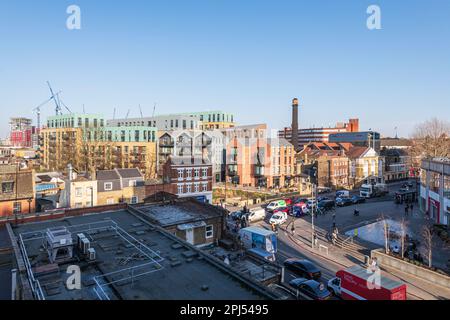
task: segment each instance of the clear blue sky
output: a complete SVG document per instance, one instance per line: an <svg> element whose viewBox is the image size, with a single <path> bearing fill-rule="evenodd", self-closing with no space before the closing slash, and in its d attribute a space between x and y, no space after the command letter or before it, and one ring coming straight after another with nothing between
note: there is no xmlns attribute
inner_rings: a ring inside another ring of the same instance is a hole
<svg viewBox="0 0 450 320"><path fill-rule="evenodd" d="M450 0L391 0L387 1L345 0L272 1L256 0L162 0L158 1L42 0L0 0L0 137L6 136L8 117L13 116L32 116L31 109L49 96L46 81L50 80L56 90L63 90L63 100L74 111L81 112L84 103L88 112L102 113L112 118L114 106L118 108L118 116L124 117L130 107L132 116L139 116L139 103L147 116L151 114L154 102L158 103L157 113L182 112L220 109L235 113L238 121L244 124L265 122L275 129L290 125L290 100L297 96L301 101L300 123L301 127L328 125L354 117L360 117L363 130L370 128L392 136L396 125L401 136L409 135L415 124L431 117L450 119ZM82 12L82 29L77 31L66 30L66 8L71 4L80 5ZM371 4L378 4L382 11L382 30L371 31L366 28L366 9ZM43 108L43 119L53 113L53 104Z"/></svg>

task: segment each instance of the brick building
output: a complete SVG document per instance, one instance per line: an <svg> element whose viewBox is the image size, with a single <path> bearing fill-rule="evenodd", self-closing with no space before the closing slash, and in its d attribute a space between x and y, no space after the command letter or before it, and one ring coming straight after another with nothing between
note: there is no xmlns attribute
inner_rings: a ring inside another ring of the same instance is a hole
<svg viewBox="0 0 450 320"><path fill-rule="evenodd" d="M23 169L16 165L0 165L0 217L9 216L16 214L35 213L35 198L34 175L34 171L29 169Z"/></svg>
<svg viewBox="0 0 450 320"><path fill-rule="evenodd" d="M163 185L159 191L163 191L177 195L179 198L192 197L200 201L205 202L212 203L212 166L210 161L201 158L187 157L178 157L174 156L169 158L163 169ZM147 191L152 191L151 187L147 185ZM151 195L146 192L147 197Z"/></svg>

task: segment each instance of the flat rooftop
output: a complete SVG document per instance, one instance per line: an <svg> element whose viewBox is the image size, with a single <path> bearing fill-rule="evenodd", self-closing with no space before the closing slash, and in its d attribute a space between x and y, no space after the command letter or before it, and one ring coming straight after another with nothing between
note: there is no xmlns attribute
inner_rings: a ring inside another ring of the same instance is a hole
<svg viewBox="0 0 450 320"><path fill-rule="evenodd" d="M39 283L43 296L47 300L169 300L258 300L271 298L270 294L254 284L247 282L206 255L195 250L187 244L164 231L140 219L131 212L125 210L67 218L58 220L21 225L13 229L16 236L22 238L29 264L35 278ZM75 242L77 234L82 232L91 242L91 247L96 250L96 261L87 262L74 251L74 258L56 266L51 264L44 246L46 229L64 226L70 231ZM81 290L68 290L65 283L69 276L66 271L70 265L78 265L81 270ZM169 207L162 211L167 214L174 209Z"/></svg>
<svg viewBox="0 0 450 320"><path fill-rule="evenodd" d="M176 202L165 204L155 204L136 206L136 208L158 224L163 227L198 221L202 221L209 218L221 216L220 209L215 208L190 200L177 200Z"/></svg>

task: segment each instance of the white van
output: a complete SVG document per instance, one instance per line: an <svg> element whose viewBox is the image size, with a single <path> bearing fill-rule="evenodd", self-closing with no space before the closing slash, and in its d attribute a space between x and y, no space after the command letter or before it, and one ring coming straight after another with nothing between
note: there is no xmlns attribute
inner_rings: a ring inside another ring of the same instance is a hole
<svg viewBox="0 0 450 320"><path fill-rule="evenodd" d="M248 221L250 222L254 222L262 220L264 220L266 216L266 213L264 209L262 208L257 208L255 209L251 209L249 214L248 215Z"/></svg>

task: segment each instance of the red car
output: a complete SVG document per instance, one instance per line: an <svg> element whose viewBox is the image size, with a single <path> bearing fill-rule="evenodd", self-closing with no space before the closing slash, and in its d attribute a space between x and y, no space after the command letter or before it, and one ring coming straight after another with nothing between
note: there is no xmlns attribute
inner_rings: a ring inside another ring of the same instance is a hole
<svg viewBox="0 0 450 320"><path fill-rule="evenodd" d="M273 213L275 214L275 213L279 212L283 212L287 214L290 214L288 213L292 210L291 209L290 207L281 207L276 209L275 209Z"/></svg>
<svg viewBox="0 0 450 320"><path fill-rule="evenodd" d="M285 199L283 200L285 201L288 206L289 204L289 206L293 204L293 200L290 198Z"/></svg>

